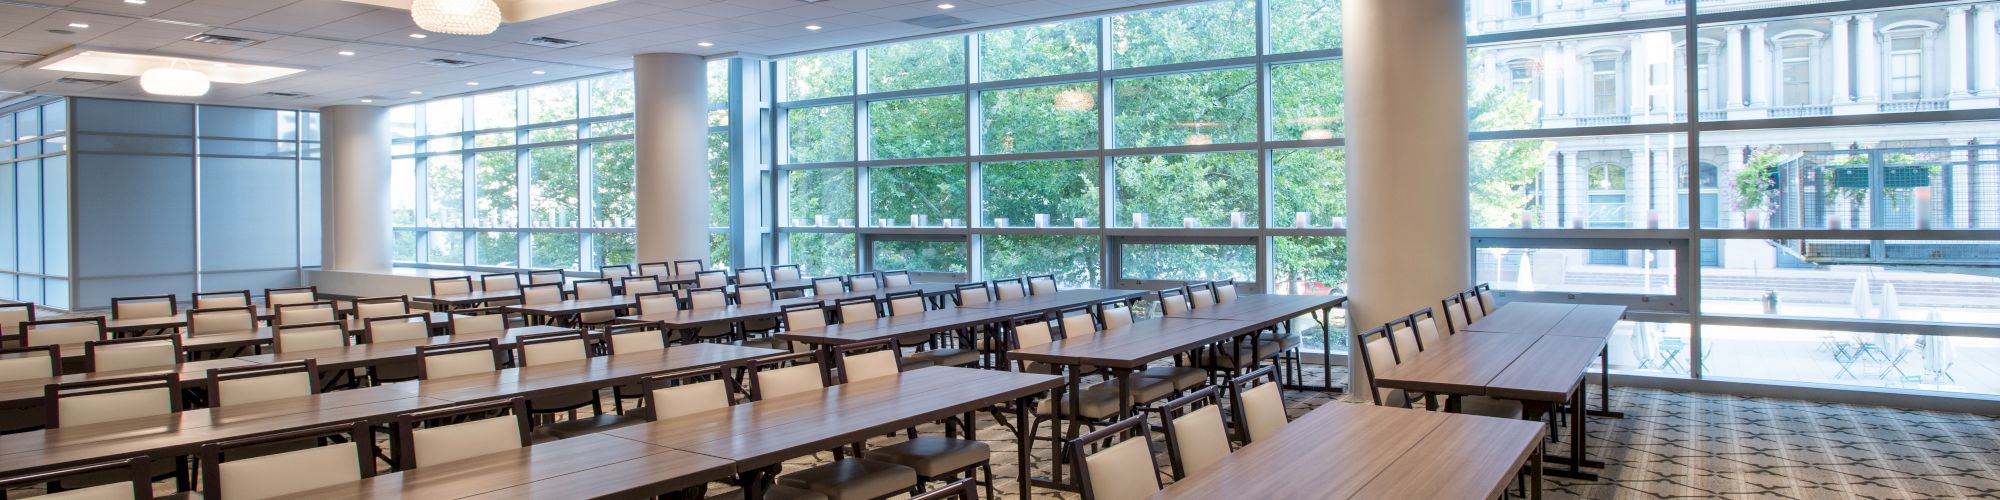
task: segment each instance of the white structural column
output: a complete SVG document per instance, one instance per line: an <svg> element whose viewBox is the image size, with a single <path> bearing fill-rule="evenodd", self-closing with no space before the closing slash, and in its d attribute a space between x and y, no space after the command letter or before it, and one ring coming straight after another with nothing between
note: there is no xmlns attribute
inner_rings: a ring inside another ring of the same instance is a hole
<svg viewBox="0 0 2000 500"><path fill-rule="evenodd" d="M322 199L323 262L329 271L387 271L391 269L390 169L391 141L387 110L381 106L339 105L321 108L323 137L322 182L324 195Z"/></svg>
<svg viewBox="0 0 2000 500"><path fill-rule="evenodd" d="M1835 104L1849 103L1853 101L1850 85L1850 69L1852 62L1849 56L1848 26L1851 16L1835 16L1830 19L1831 27L1831 39L1830 46L1831 54L1830 63L1833 67L1832 96L1831 102Z"/></svg>
<svg viewBox="0 0 2000 500"><path fill-rule="evenodd" d="M1650 63L1645 45L1646 41L1643 34L1627 34L1627 38L1629 58L1627 71L1625 73L1629 86L1629 111L1636 121L1638 116L1646 114L1650 109L1648 95L1651 81Z"/></svg>
<svg viewBox="0 0 2000 500"><path fill-rule="evenodd" d="M1743 107L1745 101L1743 93L1744 72L1743 54L1741 44L1742 26L1728 26L1724 28L1725 38L1724 54L1726 69L1722 85L1726 88L1727 107L1732 109Z"/></svg>
<svg viewBox="0 0 2000 500"><path fill-rule="evenodd" d="M1770 54L1769 45L1766 35L1766 23L1756 23L1748 26L1748 44L1750 49L1751 107L1765 107L1771 105L1772 77L1774 66Z"/></svg>
<svg viewBox="0 0 2000 500"><path fill-rule="evenodd" d="M708 216L706 96L706 65L702 57L688 54L656 53L635 55L634 81L635 89L636 207L637 257L640 263L687 259L705 259L709 256Z"/></svg>
<svg viewBox="0 0 2000 500"><path fill-rule="evenodd" d="M1855 59L1855 71L1859 77L1858 86L1858 101L1863 102L1878 102L1880 98L1881 75L1883 69L1879 62L1880 43L1875 28L1876 14L1856 14L1855 36L1857 40L1856 49L1858 53Z"/></svg>
<svg viewBox="0 0 2000 500"><path fill-rule="evenodd" d="M1541 46L1542 50L1542 56L1537 76L1542 87L1540 94L1543 117L1554 117L1561 114L1561 89L1559 83L1561 54L1559 48L1555 42L1543 42Z"/></svg>
<svg viewBox="0 0 2000 500"><path fill-rule="evenodd" d="M1963 5L1946 6L1947 17L1948 67L1948 88L1950 97L1966 97L1970 95L1970 68L1973 63L1968 57L1969 43L1967 28L1967 6Z"/></svg>
<svg viewBox="0 0 2000 500"><path fill-rule="evenodd" d="M1996 27L1996 10L2000 10L2000 5L1985 4L1977 6L1973 18L1972 36L1973 42L1973 64L1975 73L1975 88L1981 96L1991 96L2000 92L2000 41L1995 40L2000 37L2000 29Z"/></svg>
<svg viewBox="0 0 2000 500"><path fill-rule="evenodd" d="M1437 303L1444 296L1470 285L1467 131L1465 92L1464 6L1459 2L1391 0L1351 0L1343 5L1346 79L1348 230L1350 325L1374 325Z"/></svg>
<svg viewBox="0 0 2000 500"><path fill-rule="evenodd" d="M1569 116L1586 116L1600 111L1590 109L1588 105L1591 91L1588 79L1592 70L1586 64L1579 51L1579 44L1574 40L1560 42L1563 48L1562 64L1565 72L1566 87L1563 92L1566 102L1565 113Z"/></svg>

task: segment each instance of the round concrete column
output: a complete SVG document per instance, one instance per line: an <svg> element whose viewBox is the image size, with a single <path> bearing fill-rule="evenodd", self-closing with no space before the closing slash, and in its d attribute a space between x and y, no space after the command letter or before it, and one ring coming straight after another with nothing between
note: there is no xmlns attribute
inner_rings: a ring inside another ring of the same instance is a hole
<svg viewBox="0 0 2000 500"><path fill-rule="evenodd" d="M705 259L709 256L708 217L706 90L706 63L699 55L657 53L636 55L634 73L636 134L637 260L644 263L686 259Z"/></svg>
<svg viewBox="0 0 2000 500"><path fill-rule="evenodd" d="M323 204L323 259L326 269L340 271L386 271L391 268L390 177L391 141L387 110L381 106L339 105L321 108L323 136L322 180L325 194Z"/></svg>

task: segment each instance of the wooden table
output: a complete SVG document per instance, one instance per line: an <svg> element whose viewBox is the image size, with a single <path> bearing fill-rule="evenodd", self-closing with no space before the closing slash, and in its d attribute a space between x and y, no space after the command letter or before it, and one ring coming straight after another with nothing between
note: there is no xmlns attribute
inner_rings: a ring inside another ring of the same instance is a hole
<svg viewBox="0 0 2000 500"><path fill-rule="evenodd" d="M1146 296L1149 292L1142 290L1112 289L1067 289L1051 293L1004 299L997 299L981 304L959 306L968 309L995 309L1013 311L1017 314L1054 311L1080 305L1093 305L1103 302L1118 300L1131 302Z"/></svg>
<svg viewBox="0 0 2000 500"><path fill-rule="evenodd" d="M763 357L786 353L778 350L709 343L676 345L664 350L589 357L584 360L570 361L443 378L395 383L389 386L407 386L406 390L420 396L461 403L478 402L522 396L535 397L632 383L643 377L673 372L736 364Z"/></svg>
<svg viewBox="0 0 2000 500"><path fill-rule="evenodd" d="M212 368L224 368L260 364L251 361L235 358L217 359L185 362L173 367L64 374L60 376L0 382L0 405L24 403L38 401L45 396L44 387L49 384L79 382L102 379L142 376L153 376L176 372L183 383L205 379L207 371Z"/></svg>
<svg viewBox="0 0 2000 500"><path fill-rule="evenodd" d="M588 312L614 311L638 306L638 301L630 296L615 295L610 297L591 299L572 299L555 302L527 305L517 305L505 306L505 310L518 312L526 315L547 318L552 320L571 317Z"/></svg>
<svg viewBox="0 0 2000 500"><path fill-rule="evenodd" d="M442 307L447 310L478 306L490 302L519 300L522 296L519 289L488 291L478 290L467 293L457 294L431 295L420 295L410 297L413 301L431 304Z"/></svg>
<svg viewBox="0 0 2000 500"><path fill-rule="evenodd" d="M844 345L917 334L931 334L977 327L1003 321L1015 315L1018 311L992 309L952 308L925 311L921 313L887 317L870 320L777 332L775 336L779 339L821 346Z"/></svg>
<svg viewBox="0 0 2000 500"><path fill-rule="evenodd" d="M881 300L886 300L888 294L917 292L929 301L933 309L943 308L944 298L953 295L960 283L924 282L901 286L884 287L872 290L848 291L832 294L814 294L813 298L829 304L842 299L862 297L871 297Z"/></svg>
<svg viewBox="0 0 2000 500"><path fill-rule="evenodd" d="M650 497L731 476L734 464L727 460L599 434L573 437L522 448L376 476L359 481L287 495L287 499L412 498L432 499L485 498L549 498Z"/></svg>
<svg viewBox="0 0 2000 500"><path fill-rule="evenodd" d="M441 336L431 336L426 339L350 345L342 347L261 354L231 358L257 364L271 364L313 359L320 370L349 369L381 364L387 362L415 358L418 346L495 339L504 347L511 347L521 335L575 331L573 329L542 325L535 325L494 331L472 332Z"/></svg>
<svg viewBox="0 0 2000 500"><path fill-rule="evenodd" d="M751 490L745 498L759 498L768 480L767 468L783 461L958 414L976 417L975 411L1013 400L1015 411L1018 467L1023 495L1028 491L1030 456L1027 415L1028 399L1062 384L1057 376L949 367L929 367L900 374L852 382L814 391L788 395L606 432L615 436L734 461L740 482Z"/></svg>
<svg viewBox="0 0 2000 500"><path fill-rule="evenodd" d="M1413 498L1497 498L1524 464L1531 465L1532 498L1540 498L1541 464L1538 453L1544 429L1534 422L1335 402L1320 407L1287 424L1273 438L1251 443L1211 466L1190 472L1188 477L1164 488L1155 499L1286 498L1342 499Z"/></svg>
<svg viewBox="0 0 2000 500"><path fill-rule="evenodd" d="M1232 301L1190 310L1184 313L1166 316L1195 318L1240 320L1259 323L1260 328L1277 326L1301 315L1311 315L1319 325L1322 349L1322 366L1332 367L1331 328L1331 316L1334 309L1343 306L1347 299L1344 295L1299 295L1245 294ZM1340 390L1333 385L1333 377L1325 377L1319 387L1305 386L1301 374L1299 382L1285 381L1285 388L1311 389L1332 392Z"/></svg>

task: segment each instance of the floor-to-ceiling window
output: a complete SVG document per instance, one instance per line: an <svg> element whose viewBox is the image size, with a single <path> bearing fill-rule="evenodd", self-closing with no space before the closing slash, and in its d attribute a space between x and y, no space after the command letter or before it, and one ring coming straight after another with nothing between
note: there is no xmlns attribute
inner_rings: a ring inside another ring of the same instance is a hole
<svg viewBox="0 0 2000 500"><path fill-rule="evenodd" d="M959 279L987 279L1051 273L1070 286L1144 286L1176 281L1229 279L1278 293L1327 294L1343 289L1345 266L1339 0L1227 0L1064 20L835 51L784 56L774 60L777 144L778 257L818 275L901 268Z"/></svg>
<svg viewBox="0 0 2000 500"><path fill-rule="evenodd" d="M68 147L67 102L61 99L42 99L0 109L0 299L35 302L58 308L70 307Z"/></svg>
<svg viewBox="0 0 2000 500"><path fill-rule="evenodd" d="M1610 344L1613 368L1650 375L1833 385L1953 393L2000 394L2000 197L2000 86L1993 76L1997 3L1752 0L1626 3L1612 11L1544 3L1538 20L1517 19L1515 1L1475 0L1468 5L1473 238L1477 280L1492 283L1510 299L1622 303L1633 311ZM1604 62L1669 72L1640 80L1607 78ZM1523 66L1539 68L1533 83L1520 82Z"/></svg>

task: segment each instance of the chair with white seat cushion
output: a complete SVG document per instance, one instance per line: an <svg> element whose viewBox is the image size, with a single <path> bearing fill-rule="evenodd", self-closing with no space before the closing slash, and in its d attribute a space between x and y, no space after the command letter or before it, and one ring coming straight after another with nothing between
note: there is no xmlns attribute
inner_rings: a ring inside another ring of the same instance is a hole
<svg viewBox="0 0 2000 500"><path fill-rule="evenodd" d="M309 301L300 303L279 304L272 307L274 315L273 324L278 325L331 322L338 320L338 312L336 303L332 301Z"/></svg>
<svg viewBox="0 0 2000 500"><path fill-rule="evenodd" d="M990 489L993 478L990 468L990 446L976 440L956 438L954 429L966 429L969 435L971 425L955 419L948 421L946 437L917 436L914 428L909 429L907 441L864 452L864 459L905 466L915 472L917 484L964 475L970 478L975 470L983 471ZM828 352L834 360L839 381L844 384L863 380L895 376L901 371L900 352L893 338L836 346ZM823 488L807 488L825 492ZM829 496L843 496L828 492Z"/></svg>
<svg viewBox="0 0 2000 500"><path fill-rule="evenodd" d="M1156 300L1161 304L1161 314L1166 315L1174 315L1187 313L1191 308L1185 288L1170 288L1156 291Z"/></svg>
<svg viewBox="0 0 2000 500"><path fill-rule="evenodd" d="M408 295L396 296L353 299L351 310L354 317L364 319L409 314L413 311Z"/></svg>
<svg viewBox="0 0 2000 500"><path fill-rule="evenodd" d="M55 345L27 347L0 348L0 382L54 377L61 375L61 357ZM0 426L0 431L8 430L4 426Z"/></svg>
<svg viewBox="0 0 2000 500"><path fill-rule="evenodd" d="M259 500L285 497L292 494L356 481L373 476L376 470L372 432L365 421L348 424L334 424L274 434L204 444L200 451L204 499ZM288 449L279 453L267 453L272 449Z"/></svg>
<svg viewBox="0 0 2000 500"><path fill-rule="evenodd" d="M340 348L350 345L350 337L340 322L321 322L283 325L274 327L272 340L273 350L278 353Z"/></svg>
<svg viewBox="0 0 2000 500"><path fill-rule="evenodd" d="M458 276L456 277L449 277L431 278L430 283L431 295L438 296L470 294L473 290L472 278L468 276Z"/></svg>
<svg viewBox="0 0 2000 500"><path fill-rule="evenodd" d="M672 268L670 263L666 262L648 262L646 263L639 263L637 267L637 276L665 277L672 276Z"/></svg>
<svg viewBox="0 0 2000 500"><path fill-rule="evenodd" d="M316 286L305 286L303 287L279 288L265 288L264 293L264 302L267 307L274 307L281 305L305 303L319 301Z"/></svg>
<svg viewBox="0 0 2000 500"><path fill-rule="evenodd" d="M657 292L642 293L633 296L637 303L637 312L641 315L651 315L672 314L682 310L680 295L672 291L655 291Z"/></svg>
<svg viewBox="0 0 2000 500"><path fill-rule="evenodd" d="M398 450L397 455L399 468L405 470L451 462L530 446L531 428L525 398L470 404L400 415L395 418ZM423 425L434 422L445 422L441 425Z"/></svg>
<svg viewBox="0 0 2000 500"><path fill-rule="evenodd" d="M882 283L884 287L904 287L912 285L912 279L908 270L895 270L882 272Z"/></svg>
<svg viewBox="0 0 2000 500"><path fill-rule="evenodd" d="M542 270L533 270L528 273L528 278L527 283L531 285L542 284L550 284L563 285L567 279L566 271L562 269L546 269Z"/></svg>
<svg viewBox="0 0 2000 500"><path fill-rule="evenodd" d="M583 331L572 331L541 333L517 336L515 343L515 357L519 367L530 367L585 360L589 358L589 339ZM589 405L594 416L604 416L603 406L596 390L587 390L576 392L534 397L529 400L530 412L534 414L568 413L571 419L577 418L577 410Z"/></svg>
<svg viewBox="0 0 2000 500"><path fill-rule="evenodd" d="M448 329L451 335L504 332L512 325L518 323L519 314L511 311L489 310L478 314L471 314L462 312L450 314Z"/></svg>
<svg viewBox="0 0 2000 500"><path fill-rule="evenodd" d="M0 326L11 327L16 327L22 323L35 320L35 304L30 302L21 302L19 303L0 304Z"/></svg>
<svg viewBox="0 0 2000 500"><path fill-rule="evenodd" d="M413 313L369 318L364 321L364 328L360 335L360 343L367 344L428 339L432 328L429 313Z"/></svg>
<svg viewBox="0 0 2000 500"><path fill-rule="evenodd" d="M674 274L680 276L692 276L706 269L703 259L689 259L687 260L677 260L673 262Z"/></svg>
<svg viewBox="0 0 2000 500"><path fill-rule="evenodd" d="M1027 296L1028 292L1024 280L1020 278L1014 278L1010 279L994 280L991 283L995 300L1004 300L1015 299Z"/></svg>
<svg viewBox="0 0 2000 500"><path fill-rule="evenodd" d="M1264 367L1231 380L1231 392L1233 416L1239 428L1238 436L1244 443L1251 443L1272 438L1289 420L1282 398L1281 387L1274 367ZM1260 379L1267 379L1261 384L1256 382Z"/></svg>
<svg viewBox="0 0 2000 500"><path fill-rule="evenodd" d="M665 420L729 407L737 403L733 374L734 368L729 366L720 366L711 368L679 372L643 378L636 386L640 388L642 407L616 415L602 415L591 418L575 419L539 426L533 432L537 441L546 438L566 438L628 427L651 421Z"/></svg>
<svg viewBox="0 0 2000 500"><path fill-rule="evenodd" d="M30 321L26 321L15 325L20 329L17 333L23 337L25 347L57 346L59 352L85 345L86 342L107 340L109 336L104 326L106 321L101 317L78 318ZM75 351L69 351L72 356Z"/></svg>
<svg viewBox="0 0 2000 500"><path fill-rule="evenodd" d="M696 288L721 288L729 285L730 279L727 271L719 270L707 270L694 273Z"/></svg>
<svg viewBox="0 0 2000 500"><path fill-rule="evenodd" d="M662 291L663 287L656 276L629 276L618 279L622 295L629 297L635 297L641 294L652 293Z"/></svg>
<svg viewBox="0 0 2000 500"><path fill-rule="evenodd" d="M197 308L188 310L186 314L186 334L189 338L203 336L236 333L251 332L257 329L256 315L250 306L235 306L219 308Z"/></svg>
<svg viewBox="0 0 2000 500"><path fill-rule="evenodd" d="M766 284L770 283L769 275L766 269L762 268L748 268L738 270L736 278L737 284L741 285L754 284Z"/></svg>
<svg viewBox="0 0 2000 500"><path fill-rule="evenodd" d="M1161 490L1162 486L1154 453L1151 447L1151 431L1143 415L1119 421L1069 441L1067 448L1077 485L1084 500L1137 500L1149 497ZM1128 437L1124 436L1135 429L1138 435ZM1105 444L1116 439L1117 444Z"/></svg>
<svg viewBox="0 0 2000 500"><path fill-rule="evenodd" d="M794 264L788 264L771 267L771 277L773 282L797 281L803 278L800 265Z"/></svg>
<svg viewBox="0 0 2000 500"><path fill-rule="evenodd" d="M1217 302L1213 283L1199 283L1186 286L1186 293L1193 309L1204 309L1214 306Z"/></svg>
<svg viewBox="0 0 2000 500"><path fill-rule="evenodd" d="M748 369L750 384L748 392L752 400L762 400L822 389L831 382L821 361L821 352L812 351L762 358L751 364Z"/></svg>
<svg viewBox="0 0 2000 500"><path fill-rule="evenodd" d="M879 277L874 273L858 273L847 276L847 281L849 289L853 291L870 291L882 288Z"/></svg>
<svg viewBox="0 0 2000 500"><path fill-rule="evenodd" d="M318 370L314 360L308 359L302 361L209 369L205 381L210 407L220 407L317 394L321 386L318 377Z"/></svg>
<svg viewBox="0 0 2000 500"><path fill-rule="evenodd" d="M105 372L152 369L159 370L171 370L184 361L180 339L176 336L142 336L120 339L85 342L85 371L90 372Z"/></svg>
<svg viewBox="0 0 2000 500"><path fill-rule="evenodd" d="M599 276L602 278L612 279L616 279L634 276L633 268L629 265L625 264L618 264L616 265L608 265L600 266Z"/></svg>
<svg viewBox="0 0 2000 500"><path fill-rule="evenodd" d="M846 283L841 277L822 277L814 278L811 282L815 296L826 296L840 294L846 292Z"/></svg>
<svg viewBox="0 0 2000 500"><path fill-rule="evenodd" d="M115 297L111 300L112 310L111 319L136 319L170 317L179 316L178 306L174 294L160 295L121 297Z"/></svg>
<svg viewBox="0 0 2000 500"><path fill-rule="evenodd" d="M611 279L589 279L587 280L578 280L572 284L573 298L578 300L607 299L614 295ZM616 318L617 312L613 310L605 310L603 311L593 311L581 313L577 318L578 322L585 325L599 325L610 322Z"/></svg>
<svg viewBox="0 0 2000 500"><path fill-rule="evenodd" d="M46 471L10 476L0 476L0 492L58 483L77 484L79 480L101 484L47 493L33 498L48 500L144 500L154 498L152 479L150 472L156 463L142 455Z"/></svg>
<svg viewBox="0 0 2000 500"><path fill-rule="evenodd" d="M982 305L992 301L991 292L986 283L969 283L956 286L953 297L956 305L961 307Z"/></svg>
<svg viewBox="0 0 2000 500"><path fill-rule="evenodd" d="M1167 453L1176 479L1185 479L1192 472L1201 470L1221 460L1231 452L1229 431L1224 421L1218 388L1208 387L1161 405L1151 410L1160 414Z"/></svg>
<svg viewBox="0 0 2000 500"><path fill-rule="evenodd" d="M1027 278L1029 289L1032 295L1043 295L1056 293L1058 290L1058 283L1053 275L1043 275L1039 276L1032 276Z"/></svg>
<svg viewBox="0 0 2000 500"><path fill-rule="evenodd" d="M1234 302L1238 297L1238 290L1233 280L1226 280L1224 281L1216 282L1212 285L1217 303L1225 303Z"/></svg>
<svg viewBox="0 0 2000 500"><path fill-rule="evenodd" d="M180 409L180 384L177 372L157 375L138 376L49 384L44 387L43 407L47 413L46 428L68 427L174 413Z"/></svg>
<svg viewBox="0 0 2000 500"><path fill-rule="evenodd" d="M1440 326L1432 309L1427 307L1420 310L1410 315L1409 320L1413 325L1420 347L1427 350L1441 346L1446 334L1442 326Z"/></svg>
<svg viewBox="0 0 2000 500"><path fill-rule="evenodd" d="M231 308L251 306L251 293L247 290L236 290L232 291L212 292L202 292L193 294L193 309Z"/></svg>
<svg viewBox="0 0 2000 500"><path fill-rule="evenodd" d="M1441 307L1445 312L1447 334L1455 334L1466 331L1470 325L1466 311L1467 301L1462 293L1455 293L1441 300Z"/></svg>
<svg viewBox="0 0 2000 500"><path fill-rule="evenodd" d="M416 347L416 354L419 358L418 377L424 379L444 378L497 371L502 363L504 352L499 350L496 339L484 339L484 340L424 345Z"/></svg>

